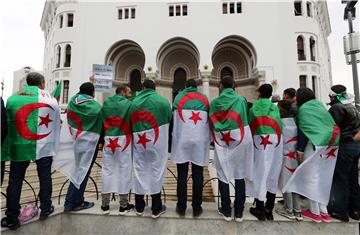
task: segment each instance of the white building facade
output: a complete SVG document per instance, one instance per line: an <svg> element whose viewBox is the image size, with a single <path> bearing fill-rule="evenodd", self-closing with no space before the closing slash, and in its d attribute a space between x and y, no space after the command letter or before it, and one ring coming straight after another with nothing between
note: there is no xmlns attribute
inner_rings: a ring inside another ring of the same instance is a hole
<svg viewBox="0 0 360 235"><path fill-rule="evenodd" d="M317 97L324 101L332 84L330 54L327 38L331 32L329 17L326 1L297 0L288 2L226 1L194 2L104 2L46 1L40 25L45 34L44 66L43 71L46 78L47 89L51 91L59 81L63 81L63 89L60 102L65 105L78 90L81 83L88 81L92 73L92 64L105 64L113 66L115 80L113 84L114 90L120 83L129 83L133 90L139 90L141 81L147 78L155 79L159 93L167 97L171 102L179 90L183 89L186 80L192 78L198 81L200 89L212 99L218 96L218 84L221 77L227 74L233 75L236 81L238 93L251 101L255 100L257 86L265 82L273 84L275 94L282 94L283 90L290 87L297 88L306 86L314 90ZM101 102L111 94L96 93L96 98Z"/></svg>
<svg viewBox="0 0 360 235"><path fill-rule="evenodd" d="M26 76L31 72L37 72L42 74L42 71L38 71L33 68L29 66L24 66L18 70L13 72L13 87L12 94L13 94L24 88L27 84L26 81Z"/></svg>

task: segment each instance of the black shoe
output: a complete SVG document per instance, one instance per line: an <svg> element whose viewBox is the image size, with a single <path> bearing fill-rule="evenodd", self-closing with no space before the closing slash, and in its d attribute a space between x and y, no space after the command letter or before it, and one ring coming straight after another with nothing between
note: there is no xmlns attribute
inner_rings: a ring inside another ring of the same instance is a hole
<svg viewBox="0 0 360 235"><path fill-rule="evenodd" d="M185 210L180 209L177 205L176 207L176 212L179 216L184 217L185 215Z"/></svg>
<svg viewBox="0 0 360 235"><path fill-rule="evenodd" d="M64 208L63 212L66 213L70 213L73 209L72 208L64 207Z"/></svg>
<svg viewBox="0 0 360 235"><path fill-rule="evenodd" d="M94 204L95 203L91 202L84 201L81 205L73 208L73 211L79 211L83 210L88 209L94 206Z"/></svg>
<svg viewBox="0 0 360 235"><path fill-rule="evenodd" d="M242 222L243 220L243 212L241 211L235 211L235 221L238 222Z"/></svg>
<svg viewBox="0 0 360 235"><path fill-rule="evenodd" d="M264 213L267 220L272 220L270 221L274 220L273 214L272 211L269 211L265 209L265 213Z"/></svg>
<svg viewBox="0 0 360 235"><path fill-rule="evenodd" d="M354 220L358 220L356 221L360 220L360 213L356 211L353 211L349 213L349 217Z"/></svg>
<svg viewBox="0 0 360 235"><path fill-rule="evenodd" d="M109 214L110 213L110 209L108 204L107 206L101 206L102 214Z"/></svg>
<svg viewBox="0 0 360 235"><path fill-rule="evenodd" d="M156 219L156 218L160 217L160 215L165 213L166 211L166 206L164 205L162 205L162 209L158 212L153 212L152 214L152 218Z"/></svg>
<svg viewBox="0 0 360 235"><path fill-rule="evenodd" d="M11 230L15 230L19 228L20 227L20 223L18 219L17 219L13 222L9 222L7 217L4 217L1 221L1 227L8 228Z"/></svg>
<svg viewBox="0 0 360 235"><path fill-rule="evenodd" d="M132 204L127 204L127 205L126 207L122 207L120 206L119 210L119 214L122 215L124 215L129 212L134 208L134 205Z"/></svg>
<svg viewBox="0 0 360 235"><path fill-rule="evenodd" d="M266 210L255 207L252 207L251 209L250 207L250 213L254 216L259 220L261 221L265 221L265 211Z"/></svg>
<svg viewBox="0 0 360 235"><path fill-rule="evenodd" d="M344 222L349 222L349 218L348 216L344 216L336 213L334 212L330 213L329 213L331 217L341 221Z"/></svg>
<svg viewBox="0 0 360 235"><path fill-rule="evenodd" d="M200 208L194 210L193 208L193 217L199 217L203 212L203 211L202 207L198 207Z"/></svg>
<svg viewBox="0 0 360 235"><path fill-rule="evenodd" d="M54 211L54 207L52 204L50 208L48 211L41 211L39 218L40 221L46 220L50 214L52 214Z"/></svg>
<svg viewBox="0 0 360 235"><path fill-rule="evenodd" d="M231 211L227 211L223 210L224 209L220 207L218 210L218 213L223 216L224 220L228 222L232 220L231 215Z"/></svg>

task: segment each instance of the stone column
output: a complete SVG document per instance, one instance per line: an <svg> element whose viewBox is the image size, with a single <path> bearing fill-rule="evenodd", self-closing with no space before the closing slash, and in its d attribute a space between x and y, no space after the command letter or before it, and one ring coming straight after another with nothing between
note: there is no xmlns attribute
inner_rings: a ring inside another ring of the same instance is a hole
<svg viewBox="0 0 360 235"><path fill-rule="evenodd" d="M202 82L203 89L203 93L208 97L210 97L210 88L209 83L211 75L211 72L205 71L203 72L201 72Z"/></svg>

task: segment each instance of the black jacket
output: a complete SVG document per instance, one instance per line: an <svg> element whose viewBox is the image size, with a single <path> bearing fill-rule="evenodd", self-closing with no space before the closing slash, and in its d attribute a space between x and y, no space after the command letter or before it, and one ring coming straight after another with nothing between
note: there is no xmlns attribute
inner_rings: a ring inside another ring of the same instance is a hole
<svg viewBox="0 0 360 235"><path fill-rule="evenodd" d="M341 133L340 134L340 143L353 142L353 138L355 135L360 129L360 114L352 104L343 104L339 101L337 100L335 101L330 103L331 107L329 111L331 115L340 129Z"/></svg>

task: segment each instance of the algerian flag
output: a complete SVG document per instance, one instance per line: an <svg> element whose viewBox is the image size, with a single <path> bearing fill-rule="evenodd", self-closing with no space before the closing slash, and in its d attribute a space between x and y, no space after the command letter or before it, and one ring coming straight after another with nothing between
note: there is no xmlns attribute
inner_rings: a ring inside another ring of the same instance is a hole
<svg viewBox="0 0 360 235"><path fill-rule="evenodd" d="M63 121L61 133L61 140L59 153L57 155L54 159L52 166L54 169L58 170L68 177L73 184L78 188L84 179L90 167L97 145L102 127L101 118L100 120L101 105L91 96L80 94L76 94L71 100L67 108L67 119Z"/></svg>
<svg viewBox="0 0 360 235"><path fill-rule="evenodd" d="M210 107L210 115L216 154L214 159L218 177L223 182L228 183L233 179L242 179L246 178L250 180L252 179L253 164L253 146L251 132L248 124L247 113L247 101L242 97L237 95L233 89L228 88L222 91L219 97L212 101Z"/></svg>
<svg viewBox="0 0 360 235"><path fill-rule="evenodd" d="M17 162L24 161L30 161L37 160L43 157L54 156L58 150L60 130L60 110L56 101L49 92L40 89L36 86L25 86L24 89L8 98L6 108L7 112L8 134L2 147L1 161L8 160Z"/></svg>
<svg viewBox="0 0 360 235"><path fill-rule="evenodd" d="M135 180L134 185L134 190L136 194L155 194L161 192L164 179L168 169L166 168L168 157L168 139L169 123L171 119L171 108L169 102L163 97L159 95L153 89L145 89L136 96L132 102L131 113L130 117L133 134L133 160Z"/></svg>
<svg viewBox="0 0 360 235"><path fill-rule="evenodd" d="M283 162L279 180L279 188L282 189L286 184L290 178L292 176L298 165L298 162L296 158L297 131L297 127L294 118L283 118L281 119L282 123L283 145Z"/></svg>
<svg viewBox="0 0 360 235"><path fill-rule="evenodd" d="M253 182L247 182L246 188L248 197L249 195L259 200L264 201L266 198L267 191L275 194L277 190L278 182L279 177L282 165L282 153L283 149L282 134L282 126L278 108L268 99L260 99L255 102L249 112L249 120L251 131L253 135L254 149L254 165Z"/></svg>
<svg viewBox="0 0 360 235"><path fill-rule="evenodd" d="M297 117L298 127L309 139L309 142L304 153L304 161L296 170L283 189L283 192L295 192L324 205L328 204L335 165L336 163L340 130L329 113L321 102L317 100L311 100L302 105L299 109Z"/></svg>
<svg viewBox="0 0 360 235"><path fill-rule="evenodd" d="M130 101L124 97L119 95L114 95L105 100L103 106L101 114L102 118L105 136L104 139L102 165L102 193L111 193L128 194L131 188L132 168L131 141L132 137L130 123Z"/></svg>
<svg viewBox="0 0 360 235"><path fill-rule="evenodd" d="M179 164L187 162L191 162L202 167L208 165L209 156L210 136L208 115L209 103L206 96L198 92L196 88L189 87L183 90L175 97L173 108L173 121L172 144L172 158L175 163Z"/></svg>
<svg viewBox="0 0 360 235"><path fill-rule="evenodd" d="M62 81L59 81L59 82L56 87L51 94L57 101L59 104L61 93L62 85Z"/></svg>

